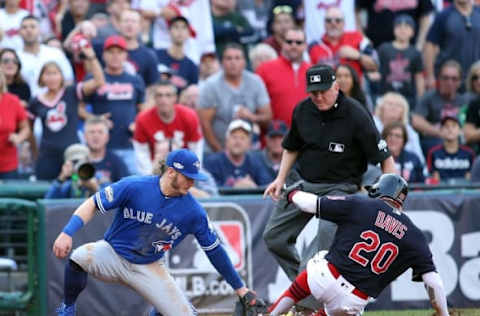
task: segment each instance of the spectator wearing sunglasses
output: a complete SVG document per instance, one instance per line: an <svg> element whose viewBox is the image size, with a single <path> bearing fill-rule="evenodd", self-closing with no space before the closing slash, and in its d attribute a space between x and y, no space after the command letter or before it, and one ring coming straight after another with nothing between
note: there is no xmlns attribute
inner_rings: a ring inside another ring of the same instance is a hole
<svg viewBox="0 0 480 316"><path fill-rule="evenodd" d="M317 40L323 36L325 32L325 28L324 21L326 12L332 4L332 0L319 0L315 1L304 1L305 10L305 28L307 43L309 44ZM357 30L355 15L355 6L354 1L337 1L338 5L344 14L345 18L345 31L353 31Z"/></svg>
<svg viewBox="0 0 480 316"><path fill-rule="evenodd" d="M454 117L458 117L461 107L467 104L467 100L466 96L458 92L461 83L462 73L462 69L459 63L453 60L449 60L443 64L440 70L438 78L438 88L427 92L423 96L419 101L412 116L412 125L419 133L421 137L421 146L425 155L432 147L441 143L442 139L442 132L440 126L441 119L446 116Z"/></svg>
<svg viewBox="0 0 480 316"><path fill-rule="evenodd" d="M345 18L343 13L339 7L330 7L325 14L325 35L317 42L312 43L309 49L310 58L313 64L322 63L335 67L339 64L348 64L362 77L364 71L375 72L378 68L378 58L376 52L368 39L358 31L348 32L345 31Z"/></svg>
<svg viewBox="0 0 480 316"><path fill-rule="evenodd" d="M275 6L272 10L272 21L270 25L272 35L266 38L263 42L269 45L280 55L282 50L282 44L285 35L287 31L295 26L295 22L293 14L293 10L291 6L285 5Z"/></svg>
<svg viewBox="0 0 480 316"><path fill-rule="evenodd" d="M274 60L263 63L257 68L256 72L262 79L266 87L271 100L271 104L273 119L282 121L290 127L293 110L299 102L307 97L305 76L310 64L303 60L303 54L307 47L305 39L305 34L303 30L299 28L295 28L287 31L285 35L285 39L282 44L282 54ZM282 81L277 79L282 77Z"/></svg>

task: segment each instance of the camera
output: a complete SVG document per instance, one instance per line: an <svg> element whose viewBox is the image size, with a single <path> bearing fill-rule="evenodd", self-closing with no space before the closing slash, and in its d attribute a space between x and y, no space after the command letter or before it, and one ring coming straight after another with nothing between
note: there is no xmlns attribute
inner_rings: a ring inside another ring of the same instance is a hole
<svg viewBox="0 0 480 316"><path fill-rule="evenodd" d="M93 164L89 162L88 158L89 152L89 148L82 144L73 144L66 148L64 155L64 161L71 161L73 166L73 173L77 175L80 180L88 180L95 176L95 168Z"/></svg>
<svg viewBox="0 0 480 316"><path fill-rule="evenodd" d="M74 173L77 174L79 179L84 180L88 180L95 176L95 169L94 165L90 163L87 159L81 159L77 160L73 160L72 163L73 165Z"/></svg>

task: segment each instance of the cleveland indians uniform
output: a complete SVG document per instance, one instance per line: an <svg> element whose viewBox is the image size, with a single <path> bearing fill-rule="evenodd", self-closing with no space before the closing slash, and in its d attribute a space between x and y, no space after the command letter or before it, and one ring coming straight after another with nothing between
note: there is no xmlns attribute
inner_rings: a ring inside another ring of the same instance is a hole
<svg viewBox="0 0 480 316"><path fill-rule="evenodd" d="M319 198L319 213L321 218L334 222L339 226L333 243L328 253L324 258L321 252L308 261L306 269L306 280L312 295L324 305L327 315L361 315L370 297L376 298L384 288L409 268L413 269L413 281L422 281L421 276L425 273L435 271L431 253L424 235L411 221L406 214L394 208L381 199L374 199L355 196L340 196Z"/></svg>

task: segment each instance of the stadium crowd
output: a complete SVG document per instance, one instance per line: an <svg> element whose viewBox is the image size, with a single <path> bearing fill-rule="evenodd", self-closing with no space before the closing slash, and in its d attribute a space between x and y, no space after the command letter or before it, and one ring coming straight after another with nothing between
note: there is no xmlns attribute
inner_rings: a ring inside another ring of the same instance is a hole
<svg viewBox="0 0 480 316"><path fill-rule="evenodd" d="M480 9L480 0L429 0L407 1L368 0L311 1L289 0L5 0L0 15L0 179L48 180L53 183L46 197L72 197L87 194L126 175L159 173L169 151L187 147L201 157L202 167L210 176L208 183L194 185L195 196L204 197L218 194L217 187L252 188L265 186L275 178L282 156L282 139L289 129L295 105L308 96L306 89L306 71L313 64L327 64L335 68L337 81L343 94L357 100L371 116L394 158L397 172L409 182L430 184L480 181L480 160L474 158L480 149ZM87 161L93 172L83 170Z"/></svg>

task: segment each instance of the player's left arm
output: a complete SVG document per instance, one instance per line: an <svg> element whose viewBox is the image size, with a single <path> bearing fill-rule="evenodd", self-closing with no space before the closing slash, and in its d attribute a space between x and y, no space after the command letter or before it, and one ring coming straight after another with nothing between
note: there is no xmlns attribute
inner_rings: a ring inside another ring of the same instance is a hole
<svg viewBox="0 0 480 316"><path fill-rule="evenodd" d="M240 297L243 297L248 291L240 277L236 271L231 261L214 230L212 225L205 214L197 219L194 224L197 225L197 229L195 233L195 236L202 249L206 254L209 260L215 268L225 279L232 287Z"/></svg>
<svg viewBox="0 0 480 316"><path fill-rule="evenodd" d="M433 271L422 274L422 278L431 303L437 314L437 316L447 316L449 315L448 311L447 302L444 290L443 283L438 273Z"/></svg>
<svg viewBox="0 0 480 316"><path fill-rule="evenodd" d="M96 207L94 202L92 198L88 198L78 207L72 216L70 220L63 230L58 236L54 243L53 247L53 251L56 257L60 258L64 258L68 255L72 248L72 237L74 233L80 229L87 223L92 219L96 211Z"/></svg>
<svg viewBox="0 0 480 316"><path fill-rule="evenodd" d="M342 219L342 217L347 216L352 213L350 211L352 208L352 202L349 197L343 196L326 196L320 197L315 194L298 190L289 192L287 192L287 200L293 203L303 211L309 213L314 214L317 218L321 217L321 218L336 222Z"/></svg>

